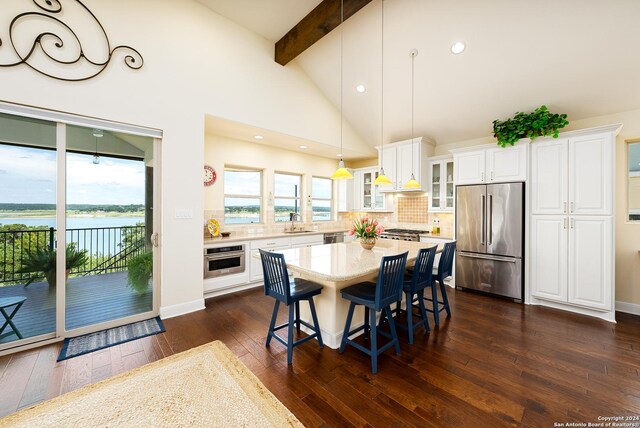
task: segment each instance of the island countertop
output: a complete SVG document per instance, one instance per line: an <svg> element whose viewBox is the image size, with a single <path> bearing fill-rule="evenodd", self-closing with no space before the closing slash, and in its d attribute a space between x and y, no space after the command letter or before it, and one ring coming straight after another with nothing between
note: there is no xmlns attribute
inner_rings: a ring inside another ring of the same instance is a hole
<svg viewBox="0 0 640 428"><path fill-rule="evenodd" d="M283 250L278 252L284 254L289 271L301 274L307 279L333 283L348 282L354 279L368 276L377 273L383 256L399 254L408 251L408 264L415 262L419 249L431 247L428 243L412 242L405 241L380 239L372 250L364 250L358 241L321 245Z"/></svg>

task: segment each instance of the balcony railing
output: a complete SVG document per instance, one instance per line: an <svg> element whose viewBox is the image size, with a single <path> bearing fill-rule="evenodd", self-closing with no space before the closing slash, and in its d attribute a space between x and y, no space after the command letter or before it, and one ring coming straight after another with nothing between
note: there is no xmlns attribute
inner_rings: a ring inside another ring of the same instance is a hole
<svg viewBox="0 0 640 428"><path fill-rule="evenodd" d="M99 274L126 270L128 261L132 258L145 252L146 232L146 226L125 226L121 227L86 228L80 229L67 229L66 234L67 244L74 243L78 250L86 250L88 257L87 262L82 266L73 269L70 273L79 276ZM53 249L56 243L56 231L53 227L48 229L0 231L0 285L25 283L33 277L34 273L23 273L19 272L28 253L47 248Z"/></svg>

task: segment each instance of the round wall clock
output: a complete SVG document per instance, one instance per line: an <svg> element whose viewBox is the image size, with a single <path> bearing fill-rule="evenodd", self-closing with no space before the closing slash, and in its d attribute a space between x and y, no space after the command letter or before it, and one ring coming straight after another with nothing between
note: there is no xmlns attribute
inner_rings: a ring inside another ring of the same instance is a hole
<svg viewBox="0 0 640 428"><path fill-rule="evenodd" d="M205 186L209 186L215 183L217 176L216 171L210 166L205 164L204 169L204 184Z"/></svg>

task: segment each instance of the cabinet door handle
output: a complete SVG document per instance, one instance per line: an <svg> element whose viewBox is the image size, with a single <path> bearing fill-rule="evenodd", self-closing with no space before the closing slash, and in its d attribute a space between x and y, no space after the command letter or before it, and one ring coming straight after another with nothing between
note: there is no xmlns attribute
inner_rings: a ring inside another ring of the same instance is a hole
<svg viewBox="0 0 640 428"><path fill-rule="evenodd" d="M570 221L570 228L573 229L574 229L575 221L576 220L572 218Z"/></svg>
<svg viewBox="0 0 640 428"><path fill-rule="evenodd" d="M566 215L567 211L567 202L564 202L563 205L563 213L565 213Z"/></svg>
<svg viewBox="0 0 640 428"><path fill-rule="evenodd" d="M484 172L481 172L481 181L484 182Z"/></svg>
<svg viewBox="0 0 640 428"><path fill-rule="evenodd" d="M491 171L491 180L489 181L493 182L494 180L494 171Z"/></svg>
<svg viewBox="0 0 640 428"><path fill-rule="evenodd" d="M565 229L566 231L567 227L567 218L564 218L563 221L563 229Z"/></svg>
<svg viewBox="0 0 640 428"><path fill-rule="evenodd" d="M571 202L570 205L570 212L573 213L574 211L574 202Z"/></svg>

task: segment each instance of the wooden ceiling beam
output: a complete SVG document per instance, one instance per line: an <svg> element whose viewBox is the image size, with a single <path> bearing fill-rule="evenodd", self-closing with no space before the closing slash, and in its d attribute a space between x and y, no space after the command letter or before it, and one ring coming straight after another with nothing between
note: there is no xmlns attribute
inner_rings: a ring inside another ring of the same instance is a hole
<svg viewBox="0 0 640 428"><path fill-rule="evenodd" d="M275 44L275 61L284 66L331 31L339 26L341 21L341 0L324 0L298 23L284 36ZM344 19L345 21L356 13L373 0L344 0Z"/></svg>

